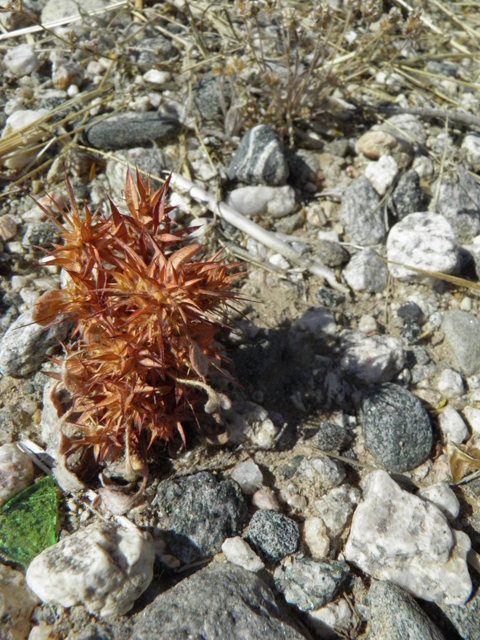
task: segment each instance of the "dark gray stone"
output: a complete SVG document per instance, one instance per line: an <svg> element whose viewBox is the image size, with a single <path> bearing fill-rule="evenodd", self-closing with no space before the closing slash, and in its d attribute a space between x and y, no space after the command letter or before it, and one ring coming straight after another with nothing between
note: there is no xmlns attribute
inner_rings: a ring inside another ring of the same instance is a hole
<svg viewBox="0 0 480 640"><path fill-rule="evenodd" d="M253 516L250 521L247 532L247 538L250 543L266 562L276 562L288 555L294 553L297 549L300 537L299 529L297 523L286 516L275 511L267 510L259 510Z"/></svg>
<svg viewBox="0 0 480 640"><path fill-rule="evenodd" d="M474 640L480 638L480 590L477 583L474 595L463 606L447 605L442 604L438 605L443 613L455 628L462 640ZM447 638L449 637L445 631Z"/></svg>
<svg viewBox="0 0 480 640"><path fill-rule="evenodd" d="M183 580L173 588L160 595L139 614L131 636L132 640L300 640L310 637L296 629L286 614L278 606L271 590L255 575L241 568L228 564L214 564Z"/></svg>
<svg viewBox="0 0 480 640"><path fill-rule="evenodd" d="M414 322L418 322L422 315L422 310L417 304L412 301L407 301L400 306L397 310L397 316L402 319L404 323Z"/></svg>
<svg viewBox="0 0 480 640"><path fill-rule="evenodd" d="M116 149L149 145L154 141L158 143L164 143L173 137L180 129L180 123L174 118L159 115L155 112L124 112L90 124L85 132L89 144L96 148L105 149Z"/></svg>
<svg viewBox="0 0 480 640"><path fill-rule="evenodd" d="M388 581L381 581L373 583L369 591L370 619L368 627L368 640L445 640L444 636L411 596L398 586Z"/></svg>
<svg viewBox="0 0 480 640"><path fill-rule="evenodd" d="M136 56L136 60L140 65L144 65L146 67L145 72L149 69L154 68L156 64L165 60L173 56L177 53L177 49L172 44L171 40L159 34L159 35L153 38L146 38L134 47L133 50Z"/></svg>
<svg viewBox="0 0 480 640"><path fill-rule="evenodd" d="M305 184L309 182L315 183L317 179L317 175L320 169L319 159L317 154L311 151L302 149L288 151L287 158L290 174L301 185Z"/></svg>
<svg viewBox="0 0 480 640"><path fill-rule="evenodd" d="M245 133L241 140L229 167L228 172L229 179L252 183L260 183L274 186L284 184L288 176L288 166L279 140L273 130L265 125L258 125Z"/></svg>
<svg viewBox="0 0 480 640"><path fill-rule="evenodd" d="M402 338L407 345L417 344L422 341L422 329L417 323L413 322L405 322L401 330Z"/></svg>
<svg viewBox="0 0 480 640"><path fill-rule="evenodd" d="M409 214L412 213L425 210L427 205L428 197L421 187L419 174L413 169L403 174L399 180L397 185L393 193L391 201L392 208L398 220L402 219Z"/></svg>
<svg viewBox="0 0 480 640"><path fill-rule="evenodd" d="M362 403L360 411L360 417L366 446L375 458L384 466L387 471L402 472L412 470L425 461L430 454L433 442L433 434L429 417L420 400L410 392L395 384L387 383L373 388L368 394Z"/></svg>
<svg viewBox="0 0 480 640"><path fill-rule="evenodd" d="M442 325L446 340L450 350L450 364L461 373L467 375L471 375L480 372L480 319L471 313L459 310L453 310L446 313L444 321Z"/></svg>
<svg viewBox="0 0 480 640"><path fill-rule="evenodd" d="M439 195L435 202L436 212L444 216L451 225L459 241L463 243L469 243L480 231L480 185L475 178L459 165L454 175L446 175L442 180L439 191ZM432 186L432 192L436 193L437 184ZM432 200L431 208L433 206L434 200Z"/></svg>
<svg viewBox="0 0 480 640"><path fill-rule="evenodd" d="M384 242L387 234L385 225L383 208L379 207L380 197L366 177L362 176L351 183L343 194L339 217L351 242L365 246L369 246Z"/></svg>
<svg viewBox="0 0 480 640"><path fill-rule="evenodd" d="M345 296L337 293L330 289L324 286L320 286L315 295L317 300L321 306L328 308L336 308L345 302Z"/></svg>
<svg viewBox="0 0 480 640"><path fill-rule="evenodd" d="M202 472L188 477L168 479L160 483L152 506L157 508L158 528L164 531L161 534L167 545L167 551L187 564L200 558L212 555L219 551L224 540L241 532L247 516L247 507L241 491L237 484L228 480L220 480L208 472Z"/></svg>
<svg viewBox="0 0 480 640"><path fill-rule="evenodd" d="M345 427L334 422L324 421L320 425L318 430L311 442L312 446L323 451L341 451L348 446L350 439L349 435Z"/></svg>
<svg viewBox="0 0 480 640"><path fill-rule="evenodd" d="M206 120L213 120L218 116L223 113L224 108L228 108L231 98L230 84L224 82L220 76L213 76L207 73L194 85L193 90L194 97L193 101L196 108L201 117Z"/></svg>
<svg viewBox="0 0 480 640"><path fill-rule="evenodd" d="M71 327L71 323L63 322L46 328L34 323L32 319L31 311L27 311L22 314L12 323L0 342L0 370L3 375L9 375L15 377L25 377L37 371L49 354L51 350L58 346L66 337Z"/></svg>
<svg viewBox="0 0 480 640"><path fill-rule="evenodd" d="M350 573L350 569L346 563L328 559L316 560L297 555L286 559L274 572L275 586L284 596L287 602L295 605L302 611L314 610L324 606L337 596Z"/></svg>

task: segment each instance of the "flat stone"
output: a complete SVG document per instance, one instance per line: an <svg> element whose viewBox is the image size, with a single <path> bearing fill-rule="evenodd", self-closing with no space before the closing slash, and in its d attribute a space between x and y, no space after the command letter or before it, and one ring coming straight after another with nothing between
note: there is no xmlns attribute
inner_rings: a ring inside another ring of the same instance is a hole
<svg viewBox="0 0 480 640"><path fill-rule="evenodd" d="M350 534L345 549L345 559L377 579L390 581L400 586L416 597L439 603L462 605L470 598L472 585L466 560L471 542L465 533L451 529L445 516L435 505L401 489L385 471L377 470L367 475L361 483L364 493L362 501L354 513Z"/></svg>
<svg viewBox="0 0 480 640"><path fill-rule="evenodd" d="M237 535L236 537L228 538L222 543L222 550L228 561L249 571L254 572L258 572L264 568L264 564L260 559L257 554L255 554L247 542Z"/></svg>
<svg viewBox="0 0 480 640"><path fill-rule="evenodd" d="M404 640L408 637L417 640L446 640L444 636L410 595L397 585L387 581L380 581L372 584L369 592L370 614L368 629L368 640Z"/></svg>
<svg viewBox="0 0 480 640"><path fill-rule="evenodd" d="M220 551L221 546L225 539L241 533L247 514L246 503L237 484L228 480L219 480L212 473L202 472L191 476L167 479L159 484L152 506L156 509L157 528L162 538L166 543L167 551L186 564Z"/></svg>
<svg viewBox="0 0 480 640"><path fill-rule="evenodd" d="M360 407L360 418L366 446L375 458L389 471L404 472L415 468L425 461L431 452L433 441L433 433L429 417L420 400L410 392L396 384L387 383L370 389Z"/></svg>
<svg viewBox="0 0 480 640"><path fill-rule="evenodd" d="M151 640L155 638L166 640L206 639L211 640L304 640L308 637L298 631L286 613L281 610L271 590L254 574L239 567L227 564L213 564L182 580L177 585L156 597L140 614L133 629L131 640Z"/></svg>
<svg viewBox="0 0 480 640"><path fill-rule="evenodd" d="M82 604L92 613L100 616L122 615L132 608L135 601L145 590L152 580L155 551L153 540L148 532L143 532L133 526L126 528L114 525L103 523L91 525L78 531L42 552L31 563L28 568L26 578L29 587L44 603L66 607Z"/></svg>
<svg viewBox="0 0 480 640"><path fill-rule="evenodd" d="M149 146L152 142L165 143L180 131L180 123L174 118L160 115L155 112L125 112L110 116L97 122L92 121L84 131L89 144L96 148L103 149L117 149L129 147Z"/></svg>

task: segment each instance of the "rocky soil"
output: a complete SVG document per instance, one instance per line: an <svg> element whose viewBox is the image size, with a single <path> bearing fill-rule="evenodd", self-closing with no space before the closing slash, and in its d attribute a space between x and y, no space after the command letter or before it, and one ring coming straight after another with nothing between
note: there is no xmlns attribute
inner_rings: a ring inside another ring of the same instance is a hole
<svg viewBox="0 0 480 640"><path fill-rule="evenodd" d="M480 89L479 19L475 4L328 0L324 3L237 0L213 2L72 0L0 0L0 108L0 295L0 506L45 474L52 463L61 492L58 541L26 565L8 558L4 511L0 509L0 638L20 640L286 639L363 638L386 640L423 639L480 639L480 479L480 326L478 297L480 265ZM78 478L64 469L59 440L59 407L51 402L50 356L60 357L73 327L65 323L45 329L30 320L38 296L64 283L59 267L43 267L41 257L58 239L58 229L31 197L60 218L53 201L66 204L65 174L71 179L76 199L107 211L108 196L121 207L127 166L138 169L158 186L173 171L169 199L178 225L198 226L191 239L246 265L236 288L244 302L233 315L238 330L219 337L235 366L234 381L214 376L210 383L233 401L218 425L204 413L186 427L186 442L157 443L151 450L149 480L140 502L125 513L125 500L140 487L119 463L105 466L102 477ZM32 449L45 465L32 466ZM111 490L121 482L127 494ZM15 444L27 443L29 456Z"/></svg>

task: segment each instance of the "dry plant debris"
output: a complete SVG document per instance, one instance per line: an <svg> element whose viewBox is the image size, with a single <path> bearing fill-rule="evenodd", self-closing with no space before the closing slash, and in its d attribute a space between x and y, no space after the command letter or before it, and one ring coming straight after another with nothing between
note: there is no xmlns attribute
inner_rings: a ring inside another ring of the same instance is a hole
<svg viewBox="0 0 480 640"><path fill-rule="evenodd" d="M44 264L61 266L70 277L64 289L47 291L35 304L33 319L42 326L69 319L76 322L73 344L67 346L61 374L55 374L74 399L71 418L82 432L82 436L71 440L71 451L85 447L93 447L97 461L114 460L124 452L131 467L143 469L148 450L155 440L170 440L178 430L184 439L182 420L191 417L203 391L209 396L204 408L209 414L230 406L227 397L214 391L207 383L208 370L221 371L225 359L214 342L215 335L226 325L224 311L235 295L230 291L231 283L239 274L233 271L238 264L225 264L219 257L219 252L209 258L201 258L202 244L182 244L192 228L174 229L165 204L168 183L152 194L149 179L145 184L137 173L137 187L128 171L125 192L128 213L124 214L110 201L111 217L94 216L85 205L85 220L82 219L69 182L70 212L63 212L67 225L62 224L44 207L45 212L60 228L64 244L55 247Z"/></svg>

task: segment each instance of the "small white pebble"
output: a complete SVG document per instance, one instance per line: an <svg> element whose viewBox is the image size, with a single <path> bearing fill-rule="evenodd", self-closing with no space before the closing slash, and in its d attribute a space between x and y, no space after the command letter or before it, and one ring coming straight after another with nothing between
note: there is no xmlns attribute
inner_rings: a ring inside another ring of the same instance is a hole
<svg viewBox="0 0 480 640"><path fill-rule="evenodd" d="M365 175L379 195L383 196L393 183L397 176L399 171L398 164L392 156L388 156L384 155L376 162L371 162L366 168Z"/></svg>
<svg viewBox="0 0 480 640"><path fill-rule="evenodd" d="M460 512L460 504L453 490L444 482L440 482L430 486L419 490L417 495L423 499L429 501L437 506L446 516L449 520L455 520L458 516Z"/></svg>
<svg viewBox="0 0 480 640"><path fill-rule="evenodd" d="M463 413L472 429L475 433L480 434L480 409L475 408L470 406L464 407Z"/></svg>
<svg viewBox="0 0 480 640"><path fill-rule="evenodd" d="M152 84L158 85L162 85L170 81L172 76L169 72L155 69L149 69L144 75L143 73L143 78L148 82Z"/></svg>
<svg viewBox="0 0 480 640"><path fill-rule="evenodd" d="M272 510L279 511L279 505L273 493L270 489L262 488L257 491L253 496L252 501L253 505L259 509L268 510Z"/></svg>
<svg viewBox="0 0 480 640"><path fill-rule="evenodd" d="M264 564L261 560L250 547L247 542L240 537L236 536L225 540L222 545L222 550L228 561L245 569L252 572L257 572L264 568Z"/></svg>
<svg viewBox="0 0 480 640"><path fill-rule="evenodd" d="M275 253L270 256L269 261L271 264L283 270L287 270L290 268L290 264L288 262L281 254Z"/></svg>
<svg viewBox="0 0 480 640"><path fill-rule="evenodd" d="M447 406L439 415L438 419L440 428L446 439L446 440L455 444L460 444L466 441L470 435L468 428L460 414L451 406Z"/></svg>
<svg viewBox="0 0 480 640"><path fill-rule="evenodd" d="M370 335L376 333L378 330L378 325L376 320L373 316L367 315L363 315L360 319L358 324L358 328L363 334Z"/></svg>
<svg viewBox="0 0 480 640"><path fill-rule="evenodd" d="M254 494L256 490L260 488L263 482L263 476L261 471L257 464L252 460L246 460L246 461L238 463L233 470L230 477L239 484L243 492L248 495Z"/></svg>
<svg viewBox="0 0 480 640"><path fill-rule="evenodd" d="M322 519L318 517L310 517L305 520L303 527L303 538L311 553L314 558L322 558L327 556L330 548L330 539L328 535L326 526Z"/></svg>
<svg viewBox="0 0 480 640"><path fill-rule="evenodd" d="M465 387L462 376L457 372L451 369L445 369L439 377L437 385L438 391L446 398L456 398L462 396L465 392Z"/></svg>
<svg viewBox="0 0 480 640"><path fill-rule="evenodd" d="M462 300L460 304L460 309L467 312L472 310L473 304L472 298L471 298L467 296L462 299Z"/></svg>
<svg viewBox="0 0 480 640"><path fill-rule="evenodd" d="M308 503L307 499L303 496L288 489L282 489L279 493L279 498L284 502L291 508L300 511L304 510L307 507Z"/></svg>

